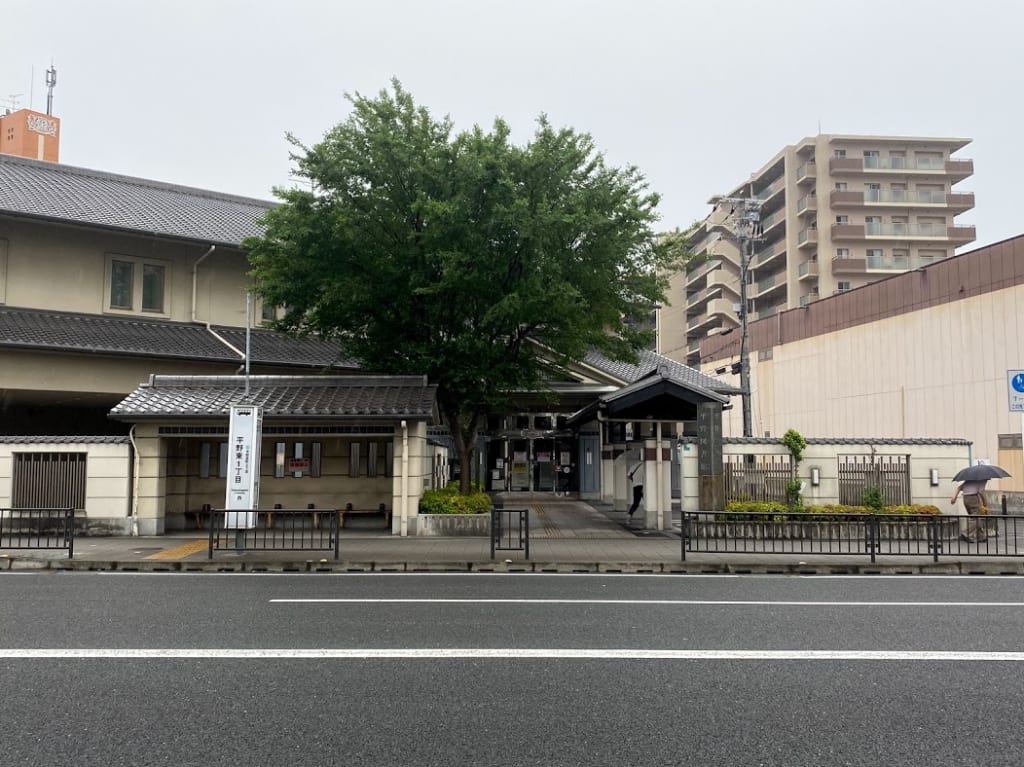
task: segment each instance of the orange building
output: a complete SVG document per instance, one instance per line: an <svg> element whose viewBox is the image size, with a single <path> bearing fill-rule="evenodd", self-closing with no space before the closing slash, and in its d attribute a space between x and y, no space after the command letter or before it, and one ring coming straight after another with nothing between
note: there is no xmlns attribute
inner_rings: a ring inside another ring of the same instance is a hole
<svg viewBox="0 0 1024 767"><path fill-rule="evenodd" d="M60 119L55 117L26 108L0 115L0 153L53 162L59 162Z"/></svg>

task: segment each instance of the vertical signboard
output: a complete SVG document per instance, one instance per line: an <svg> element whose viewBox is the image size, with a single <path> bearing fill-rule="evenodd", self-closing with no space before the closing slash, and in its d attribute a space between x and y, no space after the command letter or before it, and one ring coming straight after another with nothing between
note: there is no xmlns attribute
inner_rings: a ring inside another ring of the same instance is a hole
<svg viewBox="0 0 1024 767"><path fill-rule="evenodd" d="M699 492L698 502L700 510L723 510L725 505L722 445L722 406L719 402L709 401L698 404L697 425Z"/></svg>
<svg viewBox="0 0 1024 767"><path fill-rule="evenodd" d="M256 509L258 505L261 428L261 409L254 406L235 406L230 409L229 436L228 449L229 453L224 525L225 529L251 529L256 527Z"/></svg>

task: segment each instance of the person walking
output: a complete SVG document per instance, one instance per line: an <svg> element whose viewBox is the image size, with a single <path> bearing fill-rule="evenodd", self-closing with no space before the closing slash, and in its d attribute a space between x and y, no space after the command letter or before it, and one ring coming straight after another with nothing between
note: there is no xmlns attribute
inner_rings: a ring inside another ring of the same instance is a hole
<svg viewBox="0 0 1024 767"><path fill-rule="evenodd" d="M633 496L632 503L628 511L628 516L630 520L638 508L643 498L643 459L629 472L628 476L632 483Z"/></svg>
<svg viewBox="0 0 1024 767"><path fill-rule="evenodd" d="M971 518L967 520L960 538L970 542L979 542L987 540L987 528L984 520L979 521L976 517L988 514L988 504L985 492L986 480L967 480L960 484L953 495L950 502L955 506L958 496L962 496L963 504L966 512Z"/></svg>

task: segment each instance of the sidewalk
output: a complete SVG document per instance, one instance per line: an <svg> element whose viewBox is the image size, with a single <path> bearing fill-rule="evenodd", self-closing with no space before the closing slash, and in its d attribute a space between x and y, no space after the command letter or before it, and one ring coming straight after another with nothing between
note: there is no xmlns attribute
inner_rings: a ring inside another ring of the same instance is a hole
<svg viewBox="0 0 1024 767"><path fill-rule="evenodd" d="M650 531L641 529L639 521L629 524L625 513L575 500L539 495L530 500L530 560L521 551L496 551L492 561L487 537L399 537L377 530L344 528L340 534L340 558L336 561L330 551L215 551L211 560L208 555L208 536L202 531L176 533L160 536L76 537L73 560L62 550L0 549L0 570L93 570L174 572L468 572L731 574L933 574L1024 575L1024 558L942 556L937 564L929 557L878 557L874 564L867 555L710 554L688 552L684 562L678 531Z"/></svg>

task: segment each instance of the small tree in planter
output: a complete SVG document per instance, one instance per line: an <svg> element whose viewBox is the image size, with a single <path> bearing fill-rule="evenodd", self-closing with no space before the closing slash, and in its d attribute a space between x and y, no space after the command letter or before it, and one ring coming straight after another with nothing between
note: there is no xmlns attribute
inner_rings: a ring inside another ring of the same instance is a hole
<svg viewBox="0 0 1024 767"><path fill-rule="evenodd" d="M799 465L802 459L802 453L806 446L806 442L800 433L793 429L788 429L782 438L782 443L789 451L794 463L794 478L786 482L786 501L791 510L801 509L803 505L801 490L803 484L799 477Z"/></svg>

